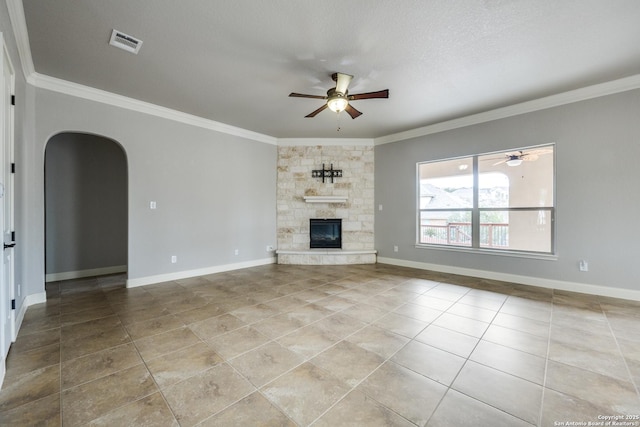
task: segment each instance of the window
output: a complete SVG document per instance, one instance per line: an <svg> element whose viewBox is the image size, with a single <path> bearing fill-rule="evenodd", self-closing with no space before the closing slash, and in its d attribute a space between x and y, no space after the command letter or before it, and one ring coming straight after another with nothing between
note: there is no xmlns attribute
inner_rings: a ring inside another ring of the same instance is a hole
<svg viewBox="0 0 640 427"><path fill-rule="evenodd" d="M418 245L430 245L503 251L548 254L554 254L554 145L548 145L446 160L418 163Z"/></svg>

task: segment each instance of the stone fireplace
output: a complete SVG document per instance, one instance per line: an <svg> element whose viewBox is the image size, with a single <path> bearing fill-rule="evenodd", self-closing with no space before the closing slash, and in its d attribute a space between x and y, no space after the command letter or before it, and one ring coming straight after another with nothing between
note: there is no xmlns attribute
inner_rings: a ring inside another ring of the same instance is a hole
<svg viewBox="0 0 640 427"><path fill-rule="evenodd" d="M376 262L376 252L374 248L374 152L372 143L365 142L360 145L278 145L277 212L278 264L363 264ZM310 235L311 219L341 219L341 247L327 248L312 248ZM321 178L312 177L312 171L322 168L322 164L331 165L335 169L342 170L342 176L323 182Z"/></svg>

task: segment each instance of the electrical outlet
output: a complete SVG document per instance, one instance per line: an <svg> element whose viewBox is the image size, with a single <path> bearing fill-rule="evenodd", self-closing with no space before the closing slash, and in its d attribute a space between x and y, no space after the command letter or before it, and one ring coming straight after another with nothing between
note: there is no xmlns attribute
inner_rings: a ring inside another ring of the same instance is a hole
<svg viewBox="0 0 640 427"><path fill-rule="evenodd" d="M588 262L585 260L580 260L579 265L579 270L583 272L587 272L588 270Z"/></svg>
<svg viewBox="0 0 640 427"><path fill-rule="evenodd" d="M269 252L270 252L274 251L274 247L271 245L267 245L266 247L266 251Z"/></svg>
<svg viewBox="0 0 640 427"><path fill-rule="evenodd" d="M398 252L398 246L394 245L393 248L394 252Z"/></svg>
<svg viewBox="0 0 640 427"><path fill-rule="evenodd" d="M380 211L384 210L383 209L383 205L381 204L379 204L378 209Z"/></svg>
<svg viewBox="0 0 640 427"><path fill-rule="evenodd" d="M157 206L156 201L150 201L149 206L149 208L153 210L157 208Z"/></svg>
<svg viewBox="0 0 640 427"><path fill-rule="evenodd" d="M21 286L19 283L17 286L17 294L19 298L21 295Z"/></svg>
<svg viewBox="0 0 640 427"><path fill-rule="evenodd" d="M235 249L234 251L234 255L239 255L239 249Z"/></svg>
<svg viewBox="0 0 640 427"><path fill-rule="evenodd" d="M171 256L171 263L177 263L177 257L178 256L175 255Z"/></svg>

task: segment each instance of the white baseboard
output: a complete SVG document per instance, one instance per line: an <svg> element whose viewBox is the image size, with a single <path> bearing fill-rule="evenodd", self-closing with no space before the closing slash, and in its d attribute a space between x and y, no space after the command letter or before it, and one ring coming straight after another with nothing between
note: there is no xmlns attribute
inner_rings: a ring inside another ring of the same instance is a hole
<svg viewBox="0 0 640 427"><path fill-rule="evenodd" d="M127 272L127 265L121 265L119 266L114 266L83 270L76 271L72 271L57 273L45 274L45 280L47 283L57 281L66 280L112 274L121 273Z"/></svg>
<svg viewBox="0 0 640 427"><path fill-rule="evenodd" d="M23 301L18 312L16 314L13 320L12 335L12 342L15 342L23 321L28 307L37 304L46 302L46 292L43 292L35 294L27 295Z"/></svg>
<svg viewBox="0 0 640 427"><path fill-rule="evenodd" d="M275 263L277 258L273 257L261 259L231 264L208 267L200 269L190 270L171 273L144 277L132 279L128 279L126 283L127 288L143 286L151 284L183 279L193 277L247 268Z"/></svg>
<svg viewBox="0 0 640 427"><path fill-rule="evenodd" d="M22 323L28 307L35 304L42 303L46 302L46 292L38 293L37 294L27 295L23 301L19 311L12 320L12 328L11 335L12 333L11 341L15 342ZM0 364L0 388L2 387L4 378L6 371L6 361L3 357Z"/></svg>
<svg viewBox="0 0 640 427"><path fill-rule="evenodd" d="M29 306L41 303L45 303L47 300L46 292L42 292L40 293L32 294L25 297L23 305L25 311Z"/></svg>
<svg viewBox="0 0 640 427"><path fill-rule="evenodd" d="M466 268L404 260L384 257L378 257L378 263L393 265L460 275L515 283L551 289L561 290L631 300L640 301L640 290L636 290L595 285L541 278Z"/></svg>

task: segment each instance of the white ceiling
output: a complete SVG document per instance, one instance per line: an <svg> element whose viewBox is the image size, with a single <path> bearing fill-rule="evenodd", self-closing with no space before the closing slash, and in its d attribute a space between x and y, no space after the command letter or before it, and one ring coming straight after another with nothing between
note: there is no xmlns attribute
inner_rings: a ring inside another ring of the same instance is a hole
<svg viewBox="0 0 640 427"><path fill-rule="evenodd" d="M640 74L640 0L336 0L54 0L23 0L33 63L37 73L89 86L278 138L376 138L612 80ZM314 118L303 117L323 104L321 100L287 97L290 92L324 95L334 84L329 75L337 71L354 75L349 93L390 89L390 98L354 101L353 105L364 114L355 120L341 113L338 133L336 114L326 110ZM113 28L144 41L137 56L108 45Z"/></svg>

